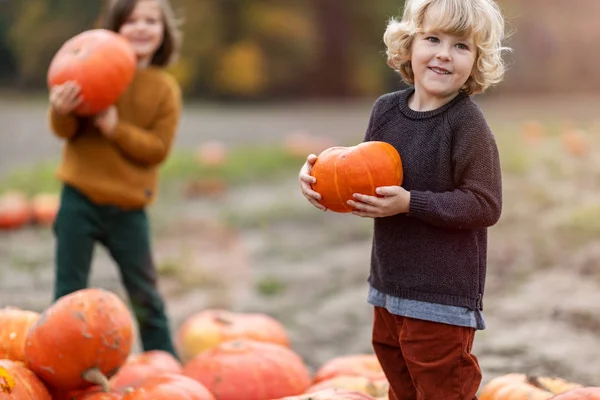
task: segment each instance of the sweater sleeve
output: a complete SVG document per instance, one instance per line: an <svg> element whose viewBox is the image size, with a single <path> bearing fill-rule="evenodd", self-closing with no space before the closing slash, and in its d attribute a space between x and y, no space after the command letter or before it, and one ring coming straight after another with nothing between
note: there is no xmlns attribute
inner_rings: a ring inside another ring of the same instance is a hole
<svg viewBox="0 0 600 400"><path fill-rule="evenodd" d="M114 141L124 154L138 163L149 166L155 165L159 164L165 160L171 148L179 121L181 112L181 94L179 89L175 85L171 85L170 90L165 94L160 106L158 114L150 129L143 129L126 121L120 120L117 124L114 134Z"/></svg>
<svg viewBox="0 0 600 400"><path fill-rule="evenodd" d="M77 133L79 124L77 118L73 114L69 114L63 115L56 113L50 105L47 112L47 116L50 127L52 131L57 137L67 139L71 139Z"/></svg>
<svg viewBox="0 0 600 400"><path fill-rule="evenodd" d="M455 125L452 141L452 162L454 167L453 176L455 186L453 190L439 193L411 190L409 216L418 218L430 224L441 227L459 229L475 229L493 226L500 219L502 204L502 194L501 171L498 149L493 135L480 110L477 107L474 113L465 113L457 118Z"/></svg>

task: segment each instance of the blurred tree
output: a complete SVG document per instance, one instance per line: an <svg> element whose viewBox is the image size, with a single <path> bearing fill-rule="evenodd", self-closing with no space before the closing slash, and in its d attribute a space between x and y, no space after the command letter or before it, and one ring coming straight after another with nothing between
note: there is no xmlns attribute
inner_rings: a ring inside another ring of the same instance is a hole
<svg viewBox="0 0 600 400"><path fill-rule="evenodd" d="M186 95L210 98L233 99L251 99L311 96L375 95L385 90L393 73L386 65L381 38L387 18L401 10L402 0L380 0L373 2L358 0L171 0L180 18L184 37L180 59L169 70L179 80ZM44 88L47 68L54 54L65 41L81 31L95 27L100 10L107 0L9 0L10 7L5 7L0 18L0 74L12 77L11 82L21 88ZM399 80L394 76L393 84Z"/></svg>
<svg viewBox="0 0 600 400"><path fill-rule="evenodd" d="M67 39L80 32L91 27L99 12L100 1L44 0L28 0L17 3L12 26L9 32L12 52L16 55L18 62L18 76L17 85L22 88L34 86L40 86L44 84L47 67L56 51Z"/></svg>
<svg viewBox="0 0 600 400"><path fill-rule="evenodd" d="M11 81L16 77L17 73L16 61L9 44L8 36L10 17L12 14L11 3L5 2L0 4L0 83L6 83Z"/></svg>

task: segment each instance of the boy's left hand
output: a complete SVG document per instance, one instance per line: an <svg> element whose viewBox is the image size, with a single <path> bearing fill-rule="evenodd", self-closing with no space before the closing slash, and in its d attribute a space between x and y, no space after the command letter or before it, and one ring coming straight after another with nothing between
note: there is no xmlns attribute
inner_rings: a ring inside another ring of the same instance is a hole
<svg viewBox="0 0 600 400"><path fill-rule="evenodd" d="M96 115L94 119L94 123L96 126L105 137L110 138L114 135L114 133L118 120L118 114L117 110L115 106L110 106L110 107Z"/></svg>
<svg viewBox="0 0 600 400"><path fill-rule="evenodd" d="M354 200L350 200L346 203L355 209L352 213L359 216L372 218L381 217L385 217L408 212L410 203L410 192L399 186L385 186L376 188L376 193L382 197L363 195L365 194L353 194Z"/></svg>

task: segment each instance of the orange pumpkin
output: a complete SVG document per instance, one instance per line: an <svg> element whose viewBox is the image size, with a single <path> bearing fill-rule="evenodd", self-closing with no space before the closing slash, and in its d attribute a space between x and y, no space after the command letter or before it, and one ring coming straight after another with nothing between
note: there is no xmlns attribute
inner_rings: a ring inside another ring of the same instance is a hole
<svg viewBox="0 0 600 400"><path fill-rule="evenodd" d="M400 156L394 147L388 143L376 141L369 141L350 147L331 147L320 153L310 173L316 178L316 183L311 187L322 196L320 203L330 210L342 213L352 212L353 208L347 205L347 201L353 199L353 194L358 193L376 196L375 189L382 186L388 186L401 185L403 180L403 170Z"/></svg>
<svg viewBox="0 0 600 400"><path fill-rule="evenodd" d="M188 377L176 374L165 373L153 377L147 380L142 386L127 394L123 398L123 400L216 400L210 391L200 383Z"/></svg>
<svg viewBox="0 0 600 400"><path fill-rule="evenodd" d="M75 113L81 115L93 115L114 104L131 82L136 70L136 56L128 41L117 33L103 29L92 29L81 33L66 41L54 56L50 64L47 77L49 87L61 84L67 81L75 81L80 85L83 102L76 108Z"/></svg>
<svg viewBox="0 0 600 400"><path fill-rule="evenodd" d="M330 379L340 375L351 376L361 376L372 380L385 379L385 375L375 354L351 354L332 358L318 368L313 377L313 383L317 383L321 381Z"/></svg>
<svg viewBox="0 0 600 400"><path fill-rule="evenodd" d="M354 391L345 389L326 389L319 391L301 395L295 396L290 396L279 399L280 400L376 400L372 396L358 391Z"/></svg>
<svg viewBox="0 0 600 400"><path fill-rule="evenodd" d="M0 196L0 229L17 229L30 222L31 217L31 209L29 203L25 194L19 191L8 191Z"/></svg>
<svg viewBox="0 0 600 400"><path fill-rule="evenodd" d="M289 347L290 343L287 332L280 322L266 314L256 313L239 313L218 309L206 309L187 318L177 332L177 347L182 360L187 361L197 355L226 341L243 338L266 342L274 343Z"/></svg>
<svg viewBox="0 0 600 400"><path fill-rule="evenodd" d="M133 343L133 323L131 315L125 304L114 293L98 288L89 288L80 290L62 297L44 311L38 321L28 332L25 348L25 359L28 367L50 386L67 391L86 388L95 384L100 385L108 393L109 387L107 377L114 375L128 357Z"/></svg>
<svg viewBox="0 0 600 400"><path fill-rule="evenodd" d="M27 369L23 362L0 359L0 399L13 400L52 400L52 397L45 386L31 370Z"/></svg>
<svg viewBox="0 0 600 400"><path fill-rule="evenodd" d="M217 347L201 353L185 365L183 374L200 382L220 400L267 400L304 393L309 386L310 380L309 372L299 355L286 347L276 344L245 339L222 343Z"/></svg>
<svg viewBox="0 0 600 400"><path fill-rule="evenodd" d="M581 387L583 388L578 388L567 391L552 397L552 400L600 400L600 387Z"/></svg>
<svg viewBox="0 0 600 400"><path fill-rule="evenodd" d="M357 376L339 375L332 378L324 380L310 386L306 391L306 393L310 393L325 389L331 389L335 388L340 389L346 389L365 393L376 398L384 398L387 394L389 390L389 382L384 378L372 379L362 376Z"/></svg>
<svg viewBox="0 0 600 400"><path fill-rule="evenodd" d="M33 311L24 310L10 306L0 309L0 359L7 359L15 361L24 361L25 338L28 330L38 319L40 314Z"/></svg>
<svg viewBox="0 0 600 400"><path fill-rule="evenodd" d="M53 224L56 218L59 209L60 199L59 194L45 193L41 193L33 197L31 201L32 218L35 223L45 226L49 226Z"/></svg>
<svg viewBox="0 0 600 400"><path fill-rule="evenodd" d="M110 385L113 391L118 391L123 392L131 388L136 388L141 386L146 379L155 375L162 373L181 373L183 368L180 362L172 355L166 351L158 350L152 350L137 354L131 355L119 370L110 380Z"/></svg>
<svg viewBox="0 0 600 400"><path fill-rule="evenodd" d="M104 392L101 390L96 390L94 391L86 391L80 394L73 395L69 396L66 400L120 400L124 397L122 395L114 392L108 393ZM55 398L54 398L54 400L59 400Z"/></svg>
<svg viewBox="0 0 600 400"><path fill-rule="evenodd" d="M555 394L561 393L574 388L582 386L559 378L539 377L528 376L524 374L515 373L511 373L494 378L483 387L480 396L480 400L542 400L551 398Z"/></svg>
<svg viewBox="0 0 600 400"><path fill-rule="evenodd" d="M565 151L571 155L575 157L582 157L588 154L590 150L590 144L588 140L587 135L584 131L575 129L570 129L563 132L561 137L562 141L562 145Z"/></svg>
<svg viewBox="0 0 600 400"><path fill-rule="evenodd" d="M228 155L228 151L227 147L224 142L219 141L216 140L202 143L196 150L196 159L199 164L207 166L222 166L227 161Z"/></svg>

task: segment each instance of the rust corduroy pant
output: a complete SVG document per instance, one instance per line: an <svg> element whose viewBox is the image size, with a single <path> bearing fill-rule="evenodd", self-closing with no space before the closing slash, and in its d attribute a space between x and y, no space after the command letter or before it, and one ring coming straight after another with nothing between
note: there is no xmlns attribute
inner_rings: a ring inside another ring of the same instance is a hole
<svg viewBox="0 0 600 400"><path fill-rule="evenodd" d="M374 350L390 384L389 400L474 400L482 378L482 374L476 357L471 353L475 329L393 315L384 308L375 307L372 339Z"/></svg>

